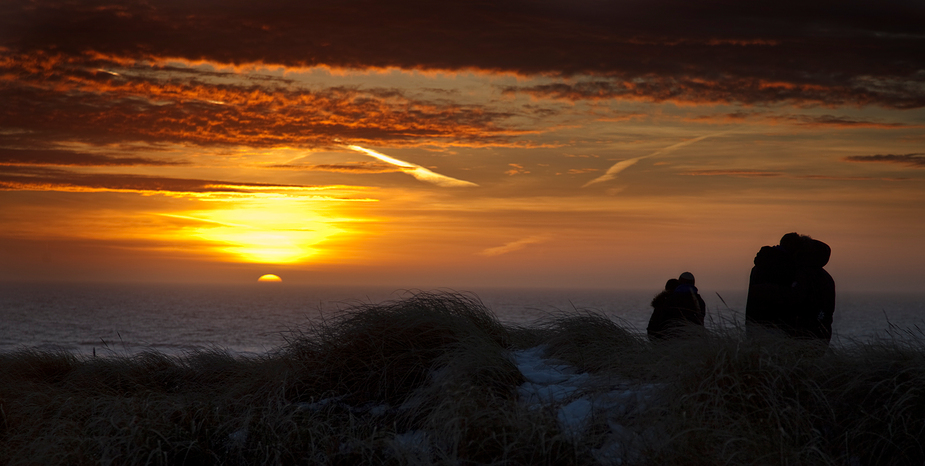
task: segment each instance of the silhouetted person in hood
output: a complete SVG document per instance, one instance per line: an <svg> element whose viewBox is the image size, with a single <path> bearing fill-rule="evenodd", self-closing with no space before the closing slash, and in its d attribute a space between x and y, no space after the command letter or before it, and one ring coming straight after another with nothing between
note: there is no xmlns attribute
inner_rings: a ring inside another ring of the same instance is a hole
<svg viewBox="0 0 925 466"><path fill-rule="evenodd" d="M823 269L829 260L831 253L830 247L824 242L804 236L800 253L797 259L797 267L793 287L796 314L792 332L793 336L823 340L828 344L831 338L833 317L835 309L835 282L829 273Z"/></svg>
<svg viewBox="0 0 925 466"><path fill-rule="evenodd" d="M680 334L684 327L692 324L703 326L705 317L706 306L697 289L694 285L695 280L693 275L689 272L685 272L677 279L670 279L666 284L666 289L657 295L652 301L653 311L646 330L651 342L661 340Z"/></svg>
<svg viewBox="0 0 925 466"><path fill-rule="evenodd" d="M746 328L749 333L758 326L775 329L785 329L795 324L794 319L787 317L793 315L794 294L792 289L796 272L796 257L800 242L799 235L795 233L788 233L781 238L779 246L763 246L756 255L750 276L746 307Z"/></svg>
<svg viewBox="0 0 925 466"><path fill-rule="evenodd" d="M831 336L831 327L835 304L835 289L834 280L822 267L827 264L831 252L829 246L822 242L796 233L788 233L782 237L779 246L763 246L755 258L751 273L746 308L746 330L752 334L756 327L777 329L791 336L818 339L829 343Z"/></svg>

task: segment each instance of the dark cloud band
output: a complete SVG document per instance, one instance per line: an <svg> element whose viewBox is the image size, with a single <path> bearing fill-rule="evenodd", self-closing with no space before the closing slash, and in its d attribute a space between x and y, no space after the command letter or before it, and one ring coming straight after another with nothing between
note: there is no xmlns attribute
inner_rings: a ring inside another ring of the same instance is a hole
<svg viewBox="0 0 925 466"><path fill-rule="evenodd" d="M309 189L314 188L307 186L266 184L260 183L238 183L226 181L192 179L123 174L80 173L72 170L41 167L28 167L14 166L5 168L0 174L0 190L40 189L45 190L67 189L80 190L137 191L180 193L249 193L256 190L304 188Z"/></svg>
<svg viewBox="0 0 925 466"><path fill-rule="evenodd" d="M40 149L8 149L0 148L0 165L25 165L76 166L168 166L187 165L186 162L167 160L160 160L143 157L116 157L64 150Z"/></svg>
<svg viewBox="0 0 925 466"><path fill-rule="evenodd" d="M675 94L695 101L774 102L783 100L912 108L925 106L925 91L920 86L923 70L925 4L916 0L890 0L878 2L806 1L749 2L653 0L649 2L473 1L375 0L296 2L283 0L256 2L238 0L179 2L164 0L105 1L9 0L0 7L0 46L25 54L54 50L69 56L91 53L133 60L167 57L235 64L263 63L290 66L323 66L354 68L397 67L407 69L482 70L565 76L590 75L608 77L604 82L568 91L618 97L640 95L648 99L663 99ZM531 92L561 92L547 89L527 89Z"/></svg>
<svg viewBox="0 0 925 466"><path fill-rule="evenodd" d="M912 153L910 154L882 154L874 155L852 156L845 157L843 160L850 162L869 162L890 163L897 164L919 168L925 168L925 153Z"/></svg>

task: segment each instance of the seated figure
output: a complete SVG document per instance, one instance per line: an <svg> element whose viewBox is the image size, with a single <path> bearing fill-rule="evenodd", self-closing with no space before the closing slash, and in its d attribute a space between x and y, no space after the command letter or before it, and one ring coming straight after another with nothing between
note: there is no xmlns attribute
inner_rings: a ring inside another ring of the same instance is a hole
<svg viewBox="0 0 925 466"><path fill-rule="evenodd" d="M662 340L682 334L685 327L691 325L704 326L706 306L696 287L694 276L689 272L683 272L678 279L670 279L666 284L666 289L658 294L652 301L653 311L647 327L647 333L651 341Z"/></svg>

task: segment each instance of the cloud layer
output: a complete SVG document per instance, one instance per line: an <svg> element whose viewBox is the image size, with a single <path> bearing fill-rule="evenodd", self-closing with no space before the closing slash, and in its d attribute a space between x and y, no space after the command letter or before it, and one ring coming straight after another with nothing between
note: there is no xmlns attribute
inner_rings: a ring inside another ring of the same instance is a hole
<svg viewBox="0 0 925 466"><path fill-rule="evenodd" d="M128 141L185 143L199 145L220 145L322 147L341 139L362 143L402 145L438 142L465 145L503 144L520 132L505 122L511 115L476 105L465 105L443 100L431 101L410 97L398 89L349 87L345 86L306 88L275 79L264 82L252 82L253 75L207 72L189 69L179 75L168 67L149 64L121 64L116 61L88 55L67 56L61 52L0 55L0 100L5 104L0 116L0 128L18 128L21 132L16 138L36 144L52 139L84 141L96 144ZM127 69L119 73L103 71L106 67Z"/></svg>
<svg viewBox="0 0 925 466"><path fill-rule="evenodd" d="M11 52L32 55L55 52L70 57L103 56L128 63L169 58L240 65L260 63L298 67L323 66L358 69L391 67L432 70L484 70L534 75L595 76L599 79L551 85L526 86L507 90L566 98L619 98L716 102L875 105L912 109L925 105L925 91L922 87L925 4L914 0L896 0L879 2L787 1L768 3L707 1L701 2L570 2L505 0L496 2L402 0L398 1L296 2L280 0L256 3L245 0L181 2L161 0L110 1L10 0L0 7L0 46Z"/></svg>

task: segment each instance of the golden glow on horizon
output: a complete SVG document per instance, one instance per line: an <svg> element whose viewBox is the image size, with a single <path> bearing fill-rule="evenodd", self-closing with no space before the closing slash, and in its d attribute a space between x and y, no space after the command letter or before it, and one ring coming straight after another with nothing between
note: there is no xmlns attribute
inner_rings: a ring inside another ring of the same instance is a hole
<svg viewBox="0 0 925 466"><path fill-rule="evenodd" d="M282 281L280 277L274 274L265 274L258 278L258 282L264 282L277 283L282 282Z"/></svg>
<svg viewBox="0 0 925 466"><path fill-rule="evenodd" d="M290 199L276 199L270 202L255 201L238 203L231 208L160 215L168 217L194 221L192 225L180 229L179 235L201 239L213 244L211 249L236 262L289 264L318 259L323 256L325 251L319 244L331 238L348 232L344 229L333 225L335 221L342 223L343 219L334 220L312 211L308 203Z"/></svg>

